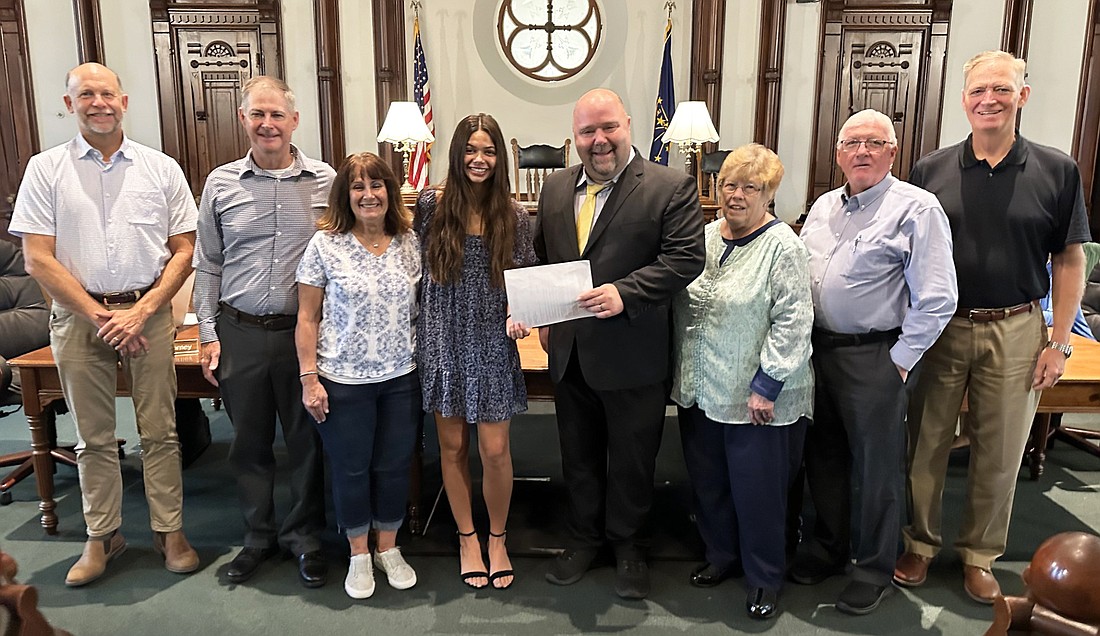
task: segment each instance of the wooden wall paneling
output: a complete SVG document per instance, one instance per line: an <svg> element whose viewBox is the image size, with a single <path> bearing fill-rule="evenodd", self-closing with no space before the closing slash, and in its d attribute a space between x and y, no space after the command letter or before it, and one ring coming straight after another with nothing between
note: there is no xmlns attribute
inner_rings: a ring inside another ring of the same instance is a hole
<svg viewBox="0 0 1100 636"><path fill-rule="evenodd" d="M380 129L385 119L390 103L394 101L407 101L409 97L407 70L407 54L405 48L405 16L403 2L396 2L392 0L372 0L372 8L374 19L374 57L377 121ZM391 144L379 144L378 154L391 165L397 175L403 174L403 156L393 151Z"/></svg>
<svg viewBox="0 0 1100 636"><path fill-rule="evenodd" d="M341 61L339 42L338 0L314 0L315 34L317 52L321 145L322 159L333 166L338 167L346 155L345 148L344 109L342 92Z"/></svg>
<svg viewBox="0 0 1100 636"><path fill-rule="evenodd" d="M38 152L39 145L27 48L26 28L23 13L23 0L0 0L0 238L18 242L7 230L19 184L31 156Z"/></svg>
<svg viewBox="0 0 1100 636"><path fill-rule="evenodd" d="M1001 49L1023 59L1027 58L1031 22L1034 5L1033 0L1005 0L1005 7L1002 31Z"/></svg>
<svg viewBox="0 0 1100 636"><path fill-rule="evenodd" d="M1100 0L1090 0L1087 21L1087 35L1084 49L1072 151L1080 170L1085 200L1089 214L1090 229L1094 240L1100 237L1100 190L1097 186L1100 181L1100 162L1096 159L1100 150Z"/></svg>
<svg viewBox="0 0 1100 636"><path fill-rule="evenodd" d="M221 0L216 3L205 0L150 0L157 86L162 125L162 147L165 153L180 161L194 194L200 194L209 171L219 165L243 156L248 147L247 137L237 122L241 86L248 78L260 74L284 77L279 30L279 0Z"/></svg>
<svg viewBox="0 0 1100 636"><path fill-rule="evenodd" d="M77 42L77 46L80 63L97 62L105 65L104 50L102 35L99 0L72 0L73 4Z"/></svg>
<svg viewBox="0 0 1100 636"><path fill-rule="evenodd" d="M755 141L773 150L778 149L780 107L786 8L787 0L761 0L761 37L758 60L758 73L756 89L754 136Z"/></svg>
<svg viewBox="0 0 1100 636"><path fill-rule="evenodd" d="M904 179L917 159L938 146L942 112L944 65L952 0L827 0L822 12L822 54L818 71L818 100L813 137L814 143L808 204L824 193L843 184L844 176L835 163L835 141L841 125L852 114L865 108L874 108L892 118L898 136L899 150L893 169L894 175Z"/></svg>
<svg viewBox="0 0 1100 636"><path fill-rule="evenodd" d="M692 0L692 31L689 100L705 102L716 129L720 129L720 113L722 82L722 69L726 0ZM704 144L703 151L712 151L717 146L712 143Z"/></svg>

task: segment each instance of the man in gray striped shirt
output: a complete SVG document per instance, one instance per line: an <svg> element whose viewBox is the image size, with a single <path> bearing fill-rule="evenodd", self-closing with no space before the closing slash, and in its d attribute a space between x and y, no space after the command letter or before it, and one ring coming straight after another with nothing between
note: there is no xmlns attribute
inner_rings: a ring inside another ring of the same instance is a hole
<svg viewBox="0 0 1100 636"><path fill-rule="evenodd" d="M220 391L236 433L228 457L236 472L239 500L247 528L243 548L231 562L226 575L234 584L249 580L263 561L284 548L297 557L301 582L307 587L323 586L328 575L318 536L325 526L322 458L318 436L302 405L294 336L298 301L294 272L324 208L335 171L323 162L309 159L290 141L299 119L291 89L277 78L258 76L245 83L238 119L250 138L251 148L245 157L219 167L208 175L199 209L198 236L194 259L195 272L194 305L199 321L203 373ZM276 469L273 447L276 417L281 424L290 462L291 507L280 525L275 522L273 493Z"/></svg>

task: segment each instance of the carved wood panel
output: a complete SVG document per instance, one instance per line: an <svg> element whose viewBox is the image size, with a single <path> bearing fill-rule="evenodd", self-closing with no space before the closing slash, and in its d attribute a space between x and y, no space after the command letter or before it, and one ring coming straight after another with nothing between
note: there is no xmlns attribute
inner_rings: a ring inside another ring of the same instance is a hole
<svg viewBox="0 0 1100 636"><path fill-rule="evenodd" d="M0 239L18 241L7 231L18 187L30 157L39 149L30 72L27 56L22 0L0 0Z"/></svg>
<svg viewBox="0 0 1100 636"><path fill-rule="evenodd" d="M247 137L236 120L241 86L252 76L262 74L283 77L279 29L279 6L277 0L226 0L216 4L193 0L150 0L164 151L179 161L195 194L201 194L206 177L213 168L243 156L248 148Z"/></svg>
<svg viewBox="0 0 1100 636"><path fill-rule="evenodd" d="M823 21L822 55L818 73L819 87L808 205L822 194L843 184L846 180L835 161L835 144L840 128L849 116L866 108L878 110L891 118L898 138L898 153L891 172L904 180L917 159L937 147L942 106L943 80L950 2L930 2L921 8L913 8L917 3L880 3L876 9L870 1L828 0Z"/></svg>

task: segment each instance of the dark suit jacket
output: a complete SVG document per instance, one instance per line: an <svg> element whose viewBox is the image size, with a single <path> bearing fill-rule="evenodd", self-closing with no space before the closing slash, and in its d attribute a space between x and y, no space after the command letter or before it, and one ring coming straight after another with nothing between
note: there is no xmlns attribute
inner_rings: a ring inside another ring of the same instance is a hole
<svg viewBox="0 0 1100 636"><path fill-rule="evenodd" d="M617 390L659 383L669 376L669 309L671 297L695 279L703 270L705 255L702 218L695 181L683 172L647 161L638 151L619 178L596 221L583 255L578 253L575 221L574 198L581 165L558 171L548 177L541 191L534 242L540 262L549 264L582 259L590 259L594 286L611 282L617 287L624 304L624 312L607 319L580 319L554 325L550 330L549 366L553 381L560 382L575 342L581 369L589 385L596 390Z"/></svg>

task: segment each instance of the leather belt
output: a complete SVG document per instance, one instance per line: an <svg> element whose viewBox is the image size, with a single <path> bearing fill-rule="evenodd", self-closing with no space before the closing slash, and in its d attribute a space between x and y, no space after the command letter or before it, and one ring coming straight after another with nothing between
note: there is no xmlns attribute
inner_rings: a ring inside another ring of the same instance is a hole
<svg viewBox="0 0 1100 636"><path fill-rule="evenodd" d="M296 323L296 315L281 314L271 314L260 316L250 314L241 311L223 302L219 303L221 312L239 323L258 326L264 329L273 331L289 329L295 327Z"/></svg>
<svg viewBox="0 0 1100 636"><path fill-rule="evenodd" d="M874 331L856 334L847 334L834 332L816 328L812 330L811 341L815 348L828 349L857 346L888 341L896 341L902 332L900 328L884 331Z"/></svg>
<svg viewBox="0 0 1100 636"><path fill-rule="evenodd" d="M983 323L997 321L1021 314L1030 312L1039 305L1039 300L1035 300L1010 307L991 309L976 308L974 309L958 309L953 316L968 319L972 322Z"/></svg>
<svg viewBox="0 0 1100 636"><path fill-rule="evenodd" d="M98 302L105 305L118 305L135 303L149 291L150 287L138 290L122 292L109 292L101 293L88 291L87 293Z"/></svg>

